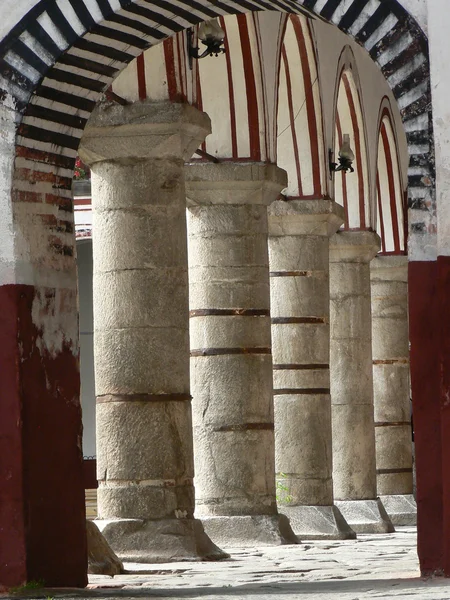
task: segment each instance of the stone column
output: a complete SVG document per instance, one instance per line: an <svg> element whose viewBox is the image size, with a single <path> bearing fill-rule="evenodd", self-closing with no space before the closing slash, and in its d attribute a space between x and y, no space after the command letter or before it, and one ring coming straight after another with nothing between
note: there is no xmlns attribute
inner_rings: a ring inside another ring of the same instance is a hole
<svg viewBox="0 0 450 600"><path fill-rule="evenodd" d="M275 486L272 360L271 349L267 206L286 184L286 173L274 165L253 163L193 164L186 167L186 186L189 210L188 226L189 232L191 367L197 501L197 514L201 517L207 532L217 543L240 546L297 542L286 517L277 513Z"/></svg>
<svg viewBox="0 0 450 600"><path fill-rule="evenodd" d="M406 256L378 256L371 263L372 316L372 336L375 426L377 478L377 491L394 525L416 525L417 508L413 495L411 423L409 368L408 310L407 294L408 260Z"/></svg>
<svg viewBox="0 0 450 600"><path fill-rule="evenodd" d="M82 140L80 155L92 168L94 293L94 345L97 409L98 526L117 554L126 561L145 562L224 557L205 534L200 522L194 519L193 452L189 364L187 242L184 176L184 160L189 158L210 130L209 118L189 105L146 102L125 106L101 104L91 118Z"/></svg>
<svg viewBox="0 0 450 600"><path fill-rule="evenodd" d="M272 343L274 378L275 446L278 504L289 518L293 529L300 539L347 539L356 537L333 502L332 461L332 439L329 364L330 342L329 317L329 236L334 234L344 221L344 211L341 206L329 200L277 201L271 204L269 211L269 253L271 284Z"/></svg>
<svg viewBox="0 0 450 600"><path fill-rule="evenodd" d="M376 476L371 333L370 262L380 249L380 240L377 234L367 231L346 232L335 233L330 242L330 323L331 327L330 362L333 444L333 481L336 504L351 527L358 533L392 532L394 528L381 502L377 497Z"/></svg>

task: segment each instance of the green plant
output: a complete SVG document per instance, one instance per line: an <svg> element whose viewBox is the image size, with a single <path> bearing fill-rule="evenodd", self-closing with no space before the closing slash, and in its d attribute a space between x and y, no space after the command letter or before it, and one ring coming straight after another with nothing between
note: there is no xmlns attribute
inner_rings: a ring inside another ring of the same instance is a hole
<svg viewBox="0 0 450 600"><path fill-rule="evenodd" d="M79 157L77 157L75 163L73 178L73 179L77 181L90 179L90 171L88 167L83 163Z"/></svg>
<svg viewBox="0 0 450 600"><path fill-rule="evenodd" d="M277 475L276 484L276 498L277 502L285 504L290 504L293 500L293 496L289 492L289 487L282 481L287 479L287 475L281 472Z"/></svg>
<svg viewBox="0 0 450 600"><path fill-rule="evenodd" d="M33 590L44 588L45 584L43 580L31 580L21 586L13 587L8 590L13 594L21 594L28 591Z"/></svg>

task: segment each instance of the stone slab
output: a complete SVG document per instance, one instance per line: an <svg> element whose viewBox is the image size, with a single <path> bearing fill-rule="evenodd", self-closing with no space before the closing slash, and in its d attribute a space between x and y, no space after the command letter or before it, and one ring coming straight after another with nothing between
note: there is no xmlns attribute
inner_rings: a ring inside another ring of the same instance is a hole
<svg viewBox="0 0 450 600"><path fill-rule="evenodd" d="M206 532L213 541L223 547L240 547L244 548L256 546L295 544L301 543L292 530L288 518L284 515L279 515L273 515L210 517L202 517L202 522Z"/></svg>
<svg viewBox="0 0 450 600"><path fill-rule="evenodd" d="M394 526L414 526L417 522L417 506L413 494L407 494L403 495L387 495L379 496Z"/></svg>
<svg viewBox="0 0 450 600"><path fill-rule="evenodd" d="M357 540L339 541L313 540L305 544L230 550L231 560L219 562L188 562L151 565L125 563L126 573L115 577L90 575L88 589L38 590L31 597L72 599L97 598L146 598L158 599L203 598L207 600L373 600L447 600L450 596L450 581L443 578L420 578L416 547L416 529L400 527L395 534L358 535Z"/></svg>
<svg viewBox="0 0 450 600"><path fill-rule="evenodd" d="M216 546L209 538L205 532L201 522L197 519L186 519L180 518L149 521L135 519L97 520L96 524L106 540L121 560L136 563L155 563L177 561L217 560L228 559L229 555Z"/></svg>
<svg viewBox="0 0 450 600"><path fill-rule="evenodd" d="M356 534L347 523L339 510L336 506L283 506L283 512L289 519L292 529L300 540L329 539L345 540L352 539L356 539Z"/></svg>
<svg viewBox="0 0 450 600"><path fill-rule="evenodd" d="M380 499L376 499L335 501L336 505L351 528L357 533L393 533L395 529Z"/></svg>

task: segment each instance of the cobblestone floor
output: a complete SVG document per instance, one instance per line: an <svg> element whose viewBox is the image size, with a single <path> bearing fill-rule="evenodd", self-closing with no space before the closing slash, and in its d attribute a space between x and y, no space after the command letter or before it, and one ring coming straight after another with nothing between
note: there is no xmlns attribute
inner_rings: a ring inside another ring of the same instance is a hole
<svg viewBox="0 0 450 600"><path fill-rule="evenodd" d="M416 551L416 531L412 528L401 528L393 535L362 535L355 541L305 542L299 546L288 546L230 550L231 560L215 563L176 563L152 565L126 565L130 572L116 577L90 576L89 589L76 591L47 590L28 594L28 598L63 598L79 600L85 598L148 598L152 599L173 598L200 598L204 600L280 600L284 598L288 600L361 600L365 599L450 600L450 579L420 579Z"/></svg>

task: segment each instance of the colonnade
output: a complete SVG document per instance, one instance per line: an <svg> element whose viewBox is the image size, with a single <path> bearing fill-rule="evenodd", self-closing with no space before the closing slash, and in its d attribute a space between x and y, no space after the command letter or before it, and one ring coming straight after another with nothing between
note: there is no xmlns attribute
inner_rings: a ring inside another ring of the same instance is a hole
<svg viewBox="0 0 450 600"><path fill-rule="evenodd" d="M80 156L91 166L94 222L94 346L97 407L98 525L121 559L144 562L193 558L219 559L228 556L216 546L297 543L301 538L351 539L358 532L388 532L394 529L384 507L391 507L399 523L414 516L407 418L407 348L406 292L401 267L378 258L373 270L374 364L372 358L370 263L379 250L379 240L372 231L337 232L344 219L343 208L330 200L279 201L279 193L286 185L286 173L274 165L248 162L186 163L211 129L208 116L188 105L144 102L128 106L100 105L91 118L81 143Z"/></svg>

